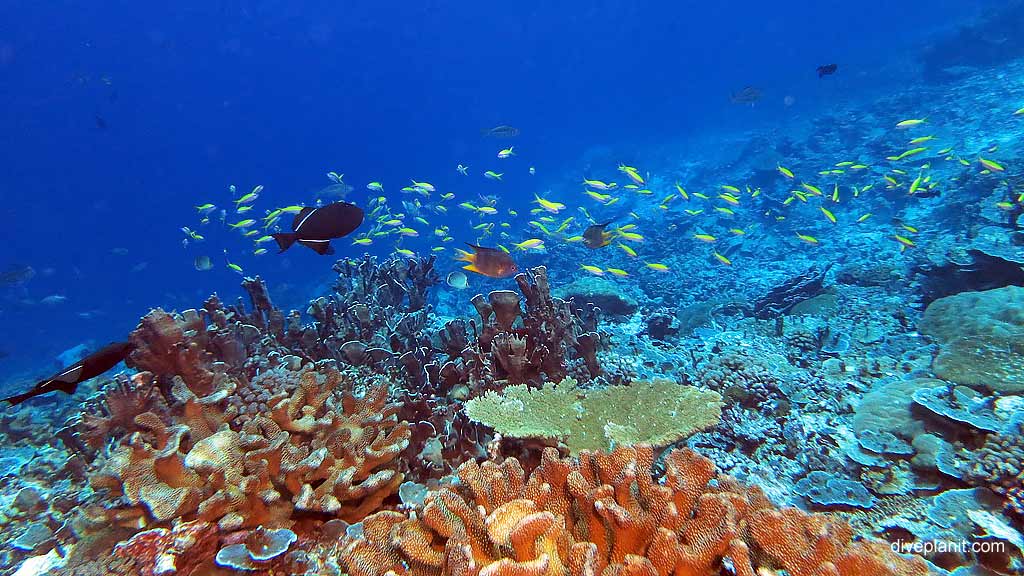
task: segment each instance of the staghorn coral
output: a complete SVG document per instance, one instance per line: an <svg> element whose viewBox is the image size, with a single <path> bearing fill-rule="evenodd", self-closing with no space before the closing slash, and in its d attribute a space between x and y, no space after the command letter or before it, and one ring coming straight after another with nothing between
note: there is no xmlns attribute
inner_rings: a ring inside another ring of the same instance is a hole
<svg viewBox="0 0 1024 576"><path fill-rule="evenodd" d="M791 576L923 576L929 573L924 561L897 556L882 542L855 540L852 529L843 521L790 508L776 509L757 488L744 488L730 478L717 475L713 463L690 450L675 450L666 457L664 478L652 478L653 450L648 446L634 446L605 454L583 451L577 458L561 460L554 449L545 450L541 464L528 477L517 461L466 463L458 469L459 485L431 494L421 515L412 518L397 512L382 512L366 518L362 536L348 537L341 555L352 576L400 575L591 574L629 574L715 576L726 570L739 576L753 576L782 568Z"/></svg>
<svg viewBox="0 0 1024 576"><path fill-rule="evenodd" d="M467 402L465 409L470 418L494 428L501 434L516 438L538 439L563 443L573 454L584 450L607 450L616 446L644 443L659 447L671 445L697 431L713 427L721 416L721 396L717 393L679 385L669 380L639 381L629 385L581 390L574 379L567 378L556 384L547 383L543 388L532 390L523 385L507 387L501 396L493 391Z"/></svg>

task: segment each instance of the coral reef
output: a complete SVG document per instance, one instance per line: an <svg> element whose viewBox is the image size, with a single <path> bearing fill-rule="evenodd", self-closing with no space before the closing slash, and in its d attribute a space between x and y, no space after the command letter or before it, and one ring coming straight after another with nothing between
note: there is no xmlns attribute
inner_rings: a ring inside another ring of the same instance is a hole
<svg viewBox="0 0 1024 576"><path fill-rule="evenodd" d="M635 312L638 306L637 299L628 293L620 285L604 278L591 276L579 278L554 290L552 295L567 301L572 300L581 303L589 303L598 307L603 313L614 316L627 316Z"/></svg>
<svg viewBox="0 0 1024 576"><path fill-rule="evenodd" d="M351 380L327 362L306 366L294 373L283 366L277 369L279 379L294 381L266 400L266 410L242 421L231 419L231 394L223 394L217 402L198 403L196 397L177 398L169 418L145 411L132 419L138 430L125 436L98 456L89 482L96 488L110 491L106 514L122 519L129 517L156 522L180 518L214 522L225 531L246 527L287 525L294 510L321 513L355 521L378 508L383 500L396 493L403 476L397 469L397 457L408 445L409 427L397 420L398 405L387 405L386 386L370 387L361 398L354 395ZM107 409L121 416L117 409L109 405Z"/></svg>
<svg viewBox="0 0 1024 576"><path fill-rule="evenodd" d="M628 386L615 386L583 390L574 379L567 379L532 390L522 385L507 387L501 395L491 392L468 401L464 409L471 419L494 428L504 436L523 439L537 439L556 443L574 454L584 450L598 451L637 444L648 444L657 447L668 446L696 432L716 425L721 415L721 395L665 380L634 382Z"/></svg>
<svg viewBox="0 0 1024 576"><path fill-rule="evenodd" d="M394 574L491 574L495 573L576 574L642 573L714 576L726 565L731 573L748 576L780 569L793 576L856 575L925 575L930 572L922 560L898 557L884 543L853 539L853 532L843 521L773 506L757 489L745 488L725 476L717 476L713 463L688 450L676 450L665 457L665 473L660 482L652 476L653 453L650 447L619 448L608 454L583 452L575 459L559 460L554 449L546 450L541 463L528 477L514 458L500 464L468 462L458 469L459 485L429 496L421 518L393 512L376 513L364 522L362 536L350 537L342 554L349 573L358 576Z"/></svg>

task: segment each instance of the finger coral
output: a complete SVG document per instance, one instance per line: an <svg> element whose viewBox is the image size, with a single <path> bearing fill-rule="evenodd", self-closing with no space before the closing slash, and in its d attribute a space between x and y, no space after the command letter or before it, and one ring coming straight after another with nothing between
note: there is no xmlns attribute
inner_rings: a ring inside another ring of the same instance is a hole
<svg viewBox="0 0 1024 576"><path fill-rule="evenodd" d="M402 575L593 574L629 574L711 576L727 573L748 576L784 569L789 576L926 576L929 572L924 561L896 556L885 543L857 540L847 523L827 516L774 507L757 488L746 488L727 477L717 475L714 464L690 450L676 450L667 455L663 478L652 477L653 449L646 445L599 453L583 451L574 459L559 459L554 449L546 449L540 466L527 476L516 460L463 464L458 471L458 484L430 495L421 516L411 517L395 512L381 512L365 519L362 536L348 537L341 555L352 576Z"/></svg>
<svg viewBox="0 0 1024 576"><path fill-rule="evenodd" d="M542 389L530 389L524 385L510 386L501 394L491 392L467 402L465 410L471 419L495 428L501 434L515 438L530 438L562 442L573 454L583 450L607 450L613 447L643 443L658 447L666 446L717 423L721 414L721 397L718 393L680 385L668 380L640 381L629 385L581 390L574 379L567 378L556 384L547 383Z"/></svg>

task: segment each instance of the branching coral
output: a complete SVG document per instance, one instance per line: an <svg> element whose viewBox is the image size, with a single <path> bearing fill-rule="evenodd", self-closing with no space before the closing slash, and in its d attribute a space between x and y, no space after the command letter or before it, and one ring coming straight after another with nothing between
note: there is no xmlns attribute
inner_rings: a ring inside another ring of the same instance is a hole
<svg viewBox="0 0 1024 576"><path fill-rule="evenodd" d="M653 452L650 447L631 447L604 454L584 451L576 459L560 460L553 448L545 451L542 463L527 477L517 461L466 463L458 470L459 485L432 494L419 518L386 511L366 519L362 537L348 538L342 556L352 576L402 575L591 574L628 574L714 576L726 570L739 576L752 576L781 568L792 576L923 576L929 573L924 561L896 556L885 543L857 540L848 524L824 515L810 515L795 509L777 509L755 488L744 488L728 477L717 476L712 462L689 450L675 450L665 459L665 475L660 481L652 476Z"/></svg>
<svg viewBox="0 0 1024 576"><path fill-rule="evenodd" d="M502 395L492 392L467 402L466 411L470 418L492 427L502 434L516 438L529 438L562 442L573 454L583 450L607 450L616 446L644 443L660 447L669 445L695 432L716 425L721 415L721 397L717 393L679 385L667 380L636 382L629 386L615 386L585 390L578 388L575 380L568 378L557 384L548 384L540 389L532 390L523 385L507 387Z"/></svg>

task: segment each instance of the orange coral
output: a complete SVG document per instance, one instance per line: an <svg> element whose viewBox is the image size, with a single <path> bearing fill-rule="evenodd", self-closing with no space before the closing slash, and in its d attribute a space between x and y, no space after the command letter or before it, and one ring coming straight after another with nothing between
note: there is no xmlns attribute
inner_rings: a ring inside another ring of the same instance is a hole
<svg viewBox="0 0 1024 576"><path fill-rule="evenodd" d="M229 427L230 416L219 407L232 391L217 384L210 395L199 399L180 383L175 385L175 398L184 404L176 424L169 425L151 411L133 419L138 432L113 450L105 465L91 476L92 485L124 496L134 514L123 509L112 511L111 516L136 518L144 515L156 521L184 518L216 522L224 531L261 525L274 527L288 524L293 509L326 513L354 522L381 508L381 503L396 492L404 477L398 471L398 456L408 445L410 433L407 423L397 420L398 407L387 403L387 387L370 388L363 397L355 397L351 391L352 382L327 364L298 371L299 384L290 394L285 392L268 401L268 410L245 422L240 432Z"/></svg>
<svg viewBox="0 0 1024 576"><path fill-rule="evenodd" d="M142 318L138 326L128 337L133 350L126 361L127 365L143 371L149 371L158 376L180 376L196 395L204 396L212 391L214 375L210 368L214 359L212 354L205 349L206 327L196 310L188 310L182 315L172 315L160 309L155 309Z"/></svg>
<svg viewBox="0 0 1024 576"><path fill-rule="evenodd" d="M927 576L928 570L924 561L897 556L881 543L852 541L853 532L845 522L796 510L775 508L757 488L744 488L728 477L718 476L711 462L689 450L676 450L667 456L662 483L652 476L653 452L650 447L621 447L609 454L582 452L577 459L559 459L556 450L546 449L540 466L528 478L517 461L466 463L458 469L459 485L432 494L419 518L393 512L381 512L365 519L362 537L347 540L342 556L353 576L374 576L392 572L401 575L559 576L565 574L712 576L727 572L742 576L753 576L763 569L783 569L792 576Z"/></svg>

